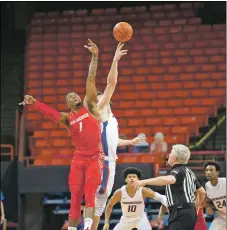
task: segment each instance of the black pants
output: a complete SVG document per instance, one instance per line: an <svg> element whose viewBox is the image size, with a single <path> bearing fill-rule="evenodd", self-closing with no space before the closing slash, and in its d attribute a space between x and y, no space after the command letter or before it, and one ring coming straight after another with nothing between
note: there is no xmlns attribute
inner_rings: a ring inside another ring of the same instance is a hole
<svg viewBox="0 0 227 230"><path fill-rule="evenodd" d="M176 208L176 207L169 209L170 213L169 218L169 230L194 230L194 227L196 223L197 217L196 210L194 206L194 205L190 207L186 207Z"/></svg>

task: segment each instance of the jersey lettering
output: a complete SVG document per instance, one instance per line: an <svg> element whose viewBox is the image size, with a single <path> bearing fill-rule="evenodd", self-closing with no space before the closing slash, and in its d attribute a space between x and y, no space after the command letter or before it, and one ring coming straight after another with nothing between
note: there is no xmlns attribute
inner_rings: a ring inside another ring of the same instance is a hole
<svg viewBox="0 0 227 230"><path fill-rule="evenodd" d="M224 200L222 201L216 201L216 204L219 209L224 208L222 207L226 207L226 201Z"/></svg>
<svg viewBox="0 0 227 230"><path fill-rule="evenodd" d="M128 212L136 212L136 205L129 205L128 208Z"/></svg>
<svg viewBox="0 0 227 230"><path fill-rule="evenodd" d="M79 114L70 114L69 122L70 124L69 129L72 136L73 143L76 147L75 154L79 154L84 155L95 155L93 154L99 155L102 150L99 146L100 146L101 142L101 135L100 130L99 121L94 118L93 116L89 115L88 110L84 107L77 113Z"/></svg>
<svg viewBox="0 0 227 230"><path fill-rule="evenodd" d="M70 125L73 125L78 122L90 116L88 115L90 114L86 113L81 116L75 119L70 122Z"/></svg>

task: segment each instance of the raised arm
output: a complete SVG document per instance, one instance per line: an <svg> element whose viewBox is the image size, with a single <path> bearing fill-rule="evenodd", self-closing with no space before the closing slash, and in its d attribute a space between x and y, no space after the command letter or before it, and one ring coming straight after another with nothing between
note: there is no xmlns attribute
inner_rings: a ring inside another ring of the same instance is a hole
<svg viewBox="0 0 227 230"><path fill-rule="evenodd" d="M86 83L86 92L85 101L88 106L88 108L92 106L97 103L97 91L95 83L95 79L97 70L98 60L98 49L97 45L93 43L89 38L88 41L88 47L87 45L83 46L88 49L92 54L92 58L90 63L88 75Z"/></svg>
<svg viewBox="0 0 227 230"><path fill-rule="evenodd" d="M45 104L37 100L32 96L28 95L25 95L24 98L23 105L29 104L27 105L32 105L34 109L38 110L38 111L47 116L51 119L52 119L53 122L67 124L68 114L66 113L61 113Z"/></svg>
<svg viewBox="0 0 227 230"><path fill-rule="evenodd" d="M120 59L123 55L127 54L127 50L121 50L124 44L120 43L119 43L117 47L110 71L107 78L107 85L105 90L99 101L97 106L98 110L102 110L105 106L109 104L112 96L114 92L117 83L118 71L118 63Z"/></svg>
<svg viewBox="0 0 227 230"><path fill-rule="evenodd" d="M110 199L106 207L105 214L105 224L103 228L103 230L109 230L109 222L110 216L112 212L112 210L114 205L121 200L121 190L119 189L117 190L116 190L112 197Z"/></svg>

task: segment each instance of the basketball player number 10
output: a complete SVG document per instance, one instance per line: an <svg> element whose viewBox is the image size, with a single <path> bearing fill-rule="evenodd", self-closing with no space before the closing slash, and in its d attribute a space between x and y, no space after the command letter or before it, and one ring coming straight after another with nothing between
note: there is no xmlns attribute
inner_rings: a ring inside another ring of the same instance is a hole
<svg viewBox="0 0 227 230"><path fill-rule="evenodd" d="M128 212L135 212L136 210L136 205L129 205L128 208Z"/></svg>

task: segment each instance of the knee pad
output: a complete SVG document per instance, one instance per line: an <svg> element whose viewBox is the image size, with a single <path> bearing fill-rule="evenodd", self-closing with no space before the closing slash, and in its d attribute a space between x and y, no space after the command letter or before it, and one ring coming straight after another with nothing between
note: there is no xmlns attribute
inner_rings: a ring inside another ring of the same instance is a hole
<svg viewBox="0 0 227 230"><path fill-rule="evenodd" d="M95 215L98 216L102 216L103 213L105 209L108 197L108 196L107 192L103 194L101 194L97 192L96 194L95 207Z"/></svg>
<svg viewBox="0 0 227 230"><path fill-rule="evenodd" d="M91 178L93 179L88 179L87 183L86 181L85 192L85 200L86 204L85 207L95 207L95 201L96 191L100 181L97 179Z"/></svg>

